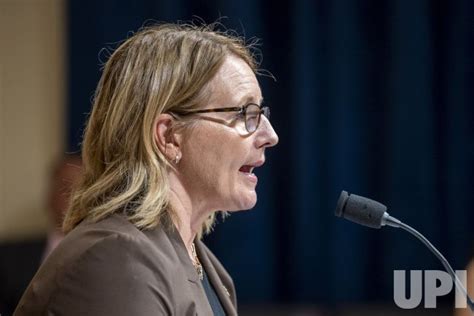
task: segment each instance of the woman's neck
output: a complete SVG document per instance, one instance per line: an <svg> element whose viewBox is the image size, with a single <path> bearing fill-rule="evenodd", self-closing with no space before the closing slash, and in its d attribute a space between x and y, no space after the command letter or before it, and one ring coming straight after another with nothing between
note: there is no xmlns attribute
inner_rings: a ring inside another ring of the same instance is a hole
<svg viewBox="0 0 474 316"><path fill-rule="evenodd" d="M173 223L177 229L181 237L191 259L194 260L193 247L193 243L199 231L202 229L204 222L209 216L209 211L205 211L204 208L197 208L186 195L175 188L171 188L170 203L172 208L175 213L176 217L173 221Z"/></svg>

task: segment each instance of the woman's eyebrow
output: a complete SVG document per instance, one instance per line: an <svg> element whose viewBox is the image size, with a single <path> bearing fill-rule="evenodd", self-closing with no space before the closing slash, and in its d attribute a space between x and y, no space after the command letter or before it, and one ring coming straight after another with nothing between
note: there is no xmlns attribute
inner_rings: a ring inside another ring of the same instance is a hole
<svg viewBox="0 0 474 316"><path fill-rule="evenodd" d="M239 102L240 105L245 105L251 103L255 103L259 105L263 104L264 100L262 96L258 101L254 96L248 95L243 97L242 97Z"/></svg>

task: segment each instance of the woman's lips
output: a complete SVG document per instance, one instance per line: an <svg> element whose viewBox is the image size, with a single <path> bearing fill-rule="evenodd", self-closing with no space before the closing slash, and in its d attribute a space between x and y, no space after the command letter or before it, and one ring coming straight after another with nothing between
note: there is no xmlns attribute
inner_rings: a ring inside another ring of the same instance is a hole
<svg viewBox="0 0 474 316"><path fill-rule="evenodd" d="M244 165L239 169L239 172L243 174L248 180L254 183L256 183L258 182L258 178L257 177L253 172L254 168L262 166L264 163L264 159L263 159L256 161L256 162Z"/></svg>
<svg viewBox="0 0 474 316"><path fill-rule="evenodd" d="M258 178L257 177L254 173L250 172L245 172L239 171L245 178L254 183L257 183L258 182Z"/></svg>

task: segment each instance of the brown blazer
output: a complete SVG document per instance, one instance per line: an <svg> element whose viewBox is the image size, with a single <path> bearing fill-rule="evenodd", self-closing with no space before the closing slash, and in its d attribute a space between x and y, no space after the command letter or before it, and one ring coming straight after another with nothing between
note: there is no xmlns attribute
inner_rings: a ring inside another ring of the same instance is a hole
<svg viewBox="0 0 474 316"><path fill-rule="evenodd" d="M67 235L63 241L40 268L28 287L15 311L14 316L31 315L102 315L132 315L136 316L147 315L213 315L210 305L199 277L188 255L182 239L176 230L169 232L161 228L143 231L139 230L122 216L113 215L97 223L82 223ZM196 250L209 279L215 290L227 315L237 315L235 289L231 278L217 259L203 243L196 240Z"/></svg>

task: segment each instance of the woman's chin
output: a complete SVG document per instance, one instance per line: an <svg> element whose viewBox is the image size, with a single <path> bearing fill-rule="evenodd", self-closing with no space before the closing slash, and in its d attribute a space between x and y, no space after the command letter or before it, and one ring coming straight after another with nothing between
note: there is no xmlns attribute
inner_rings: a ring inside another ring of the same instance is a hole
<svg viewBox="0 0 474 316"><path fill-rule="evenodd" d="M237 204L238 206L233 210L231 210L231 212L244 211L254 208L257 202L257 196L255 191L253 191L244 196L241 196Z"/></svg>

